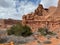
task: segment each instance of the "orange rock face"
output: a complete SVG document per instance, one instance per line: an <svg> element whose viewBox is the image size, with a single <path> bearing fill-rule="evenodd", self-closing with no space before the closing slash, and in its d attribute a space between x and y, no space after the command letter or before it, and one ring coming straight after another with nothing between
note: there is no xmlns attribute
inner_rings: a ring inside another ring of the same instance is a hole
<svg viewBox="0 0 60 45"><path fill-rule="evenodd" d="M39 5L37 9L36 9L34 13L29 14L25 15L22 17L24 19L22 21L23 25L27 25L31 27L32 31L34 32L38 30L38 28L45 27L46 27L50 30L56 32L59 38L59 39L58 39L54 37L53 37L50 39L51 43L52 44L41 44L44 45L60 45L60 31L59 32L60 28L60 0L59 0L58 7L51 7L48 9L44 9L42 5ZM43 37L41 36L36 38L41 41L47 40L46 37ZM29 44L32 45L39 45L35 42L31 42L26 44L29 45Z"/></svg>
<svg viewBox="0 0 60 45"><path fill-rule="evenodd" d="M46 21L44 17L48 14L48 9L44 9L42 5L40 3L37 9L36 9L34 13L28 14L23 16L23 18L22 23L25 24L29 25L33 31L37 30L39 27L43 27L46 26Z"/></svg>
<svg viewBox="0 0 60 45"><path fill-rule="evenodd" d="M22 23L27 25L30 26L33 32L38 30L38 28L45 27L46 27L50 30L59 30L60 28L59 29L60 25L60 0L59 1L57 9L56 7L51 7L48 9L43 8L43 7L40 3L39 5L37 9L36 9L34 13L28 14L23 16L22 19L23 17ZM57 15L58 15L58 16L57 17Z"/></svg>

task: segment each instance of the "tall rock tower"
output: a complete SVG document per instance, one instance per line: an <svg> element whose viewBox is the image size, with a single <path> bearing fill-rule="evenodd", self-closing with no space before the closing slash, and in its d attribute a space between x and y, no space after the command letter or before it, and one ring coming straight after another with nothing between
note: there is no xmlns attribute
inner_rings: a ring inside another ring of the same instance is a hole
<svg viewBox="0 0 60 45"><path fill-rule="evenodd" d="M58 6L55 11L47 16L46 17L47 21L48 19L51 20L58 20L56 19L60 20L60 0L58 2Z"/></svg>
<svg viewBox="0 0 60 45"><path fill-rule="evenodd" d="M59 0L58 4L58 8L60 8L60 0Z"/></svg>
<svg viewBox="0 0 60 45"><path fill-rule="evenodd" d="M57 9L56 10L54 14L55 15L57 16L58 14L60 17L60 0L59 0Z"/></svg>

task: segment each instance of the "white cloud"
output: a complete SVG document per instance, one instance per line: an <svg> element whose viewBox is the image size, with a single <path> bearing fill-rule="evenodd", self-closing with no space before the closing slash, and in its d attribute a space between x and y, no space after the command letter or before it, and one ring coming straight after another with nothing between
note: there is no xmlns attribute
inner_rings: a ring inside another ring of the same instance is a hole
<svg viewBox="0 0 60 45"><path fill-rule="evenodd" d="M41 3L41 5L42 3L44 7L47 8L51 6L57 6L58 2L58 0L42 0Z"/></svg>
<svg viewBox="0 0 60 45"><path fill-rule="evenodd" d="M26 4L23 2L20 3L19 12L21 16L28 13L34 12L34 10L35 10L37 6L30 2L29 2Z"/></svg>
<svg viewBox="0 0 60 45"><path fill-rule="evenodd" d="M20 4L19 2L20 6L18 9L19 11L17 14L15 7L15 1L8 0L4 0L10 4L8 5L12 5L11 6L7 8L0 6L0 18L4 18L2 19L6 18L5 19L9 18L18 19L22 19L22 15L29 13L34 11L36 7L36 6L32 4L34 3L28 2L26 5L26 2L22 1Z"/></svg>
<svg viewBox="0 0 60 45"><path fill-rule="evenodd" d="M7 18L5 19L9 18L18 19L22 19L22 15L33 12L37 7L38 6L32 3L34 2L29 1L28 3L27 0L26 1L22 1L16 5L20 4L19 5L19 7L17 8L19 11L20 12L16 12L15 4L15 0L0 0L0 18ZM52 5L55 5L56 6L57 4L56 0L41 0L41 3L45 6L43 7L48 7ZM54 1L54 2L53 3L53 1Z"/></svg>
<svg viewBox="0 0 60 45"><path fill-rule="evenodd" d="M0 6L5 7L9 7L11 5L9 3L4 0L0 0Z"/></svg>

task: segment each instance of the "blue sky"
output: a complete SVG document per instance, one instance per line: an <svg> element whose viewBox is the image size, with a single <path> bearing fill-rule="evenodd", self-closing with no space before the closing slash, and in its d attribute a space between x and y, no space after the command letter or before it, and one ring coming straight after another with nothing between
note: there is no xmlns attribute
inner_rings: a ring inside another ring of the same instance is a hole
<svg viewBox="0 0 60 45"><path fill-rule="evenodd" d="M41 4L45 7L43 8L47 8L51 6L57 6L58 2L58 0L0 0L0 18L6 19L10 18L15 19L22 19L22 16L25 14L29 13L34 12L35 9L37 8L38 4L42 3Z"/></svg>

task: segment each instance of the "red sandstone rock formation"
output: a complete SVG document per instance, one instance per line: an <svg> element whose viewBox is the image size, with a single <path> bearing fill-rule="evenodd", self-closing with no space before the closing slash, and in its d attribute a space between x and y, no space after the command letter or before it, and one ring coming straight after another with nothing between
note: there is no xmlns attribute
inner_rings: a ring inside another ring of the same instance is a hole
<svg viewBox="0 0 60 45"><path fill-rule="evenodd" d="M55 7L51 7L48 9L44 9L42 5L40 3L39 5L37 9L36 9L34 13L28 14L23 16L23 18L22 23L25 24L29 25L30 26L32 30L36 30L41 27L46 27L50 29L50 30L54 29L53 30L57 29L55 30L59 29L60 29L60 28L57 27L60 27L60 20L59 22L60 18L60 0L59 1L59 3L57 8Z"/></svg>
<svg viewBox="0 0 60 45"><path fill-rule="evenodd" d="M43 14L43 7L40 3L38 7L35 11L35 15L37 15L42 16Z"/></svg>
<svg viewBox="0 0 60 45"><path fill-rule="evenodd" d="M40 3L37 9L36 9L34 13L28 14L23 16L23 20L36 20L34 19L39 20L41 19L39 18L44 18L44 15L45 17L48 13L48 9L44 9L42 5Z"/></svg>
<svg viewBox="0 0 60 45"><path fill-rule="evenodd" d="M52 13L47 16L46 17L47 21L49 18L49 20L53 20L57 21L60 20L60 0L59 0L57 9L53 11L55 12Z"/></svg>
<svg viewBox="0 0 60 45"><path fill-rule="evenodd" d="M45 24L42 24L47 22L44 22L46 21L45 18L45 17L48 13L48 9L44 9L42 5L40 3L37 9L36 9L34 13L28 14L23 16L23 18L22 23L25 24L29 25L31 28L37 30L37 28L45 26ZM42 23L41 21L45 21Z"/></svg>
<svg viewBox="0 0 60 45"><path fill-rule="evenodd" d="M60 16L60 0L59 0L57 9L55 13L53 14Z"/></svg>
<svg viewBox="0 0 60 45"><path fill-rule="evenodd" d="M54 13L55 12L57 7L52 6L50 7L49 8L49 13L53 13L52 12Z"/></svg>
<svg viewBox="0 0 60 45"><path fill-rule="evenodd" d="M60 4L60 0L59 1L59 3L57 8L55 7L50 7L49 9L45 9L41 6L43 5L39 5L37 9L36 8L35 12L29 15L28 13L28 15L24 15L23 18L22 23L27 25L31 27L32 31L34 32L38 30L38 28L45 27L46 27L51 31L55 32L59 35L57 35L59 38L59 39L58 39L54 37L50 38L51 44L41 44L44 45L59 45L60 43ZM37 45L37 40L36 42L32 42L25 44L28 45L32 45L30 44L34 45ZM38 36L37 39L39 39L41 41L41 39L43 39L42 42L47 39L44 39L47 37L42 38L42 37L41 35L40 38ZM43 16L43 14L44 14L44 15ZM33 16L32 17L32 15L33 15Z"/></svg>

